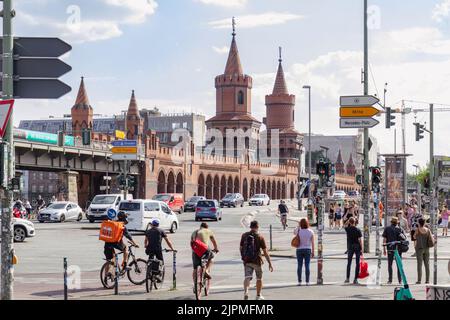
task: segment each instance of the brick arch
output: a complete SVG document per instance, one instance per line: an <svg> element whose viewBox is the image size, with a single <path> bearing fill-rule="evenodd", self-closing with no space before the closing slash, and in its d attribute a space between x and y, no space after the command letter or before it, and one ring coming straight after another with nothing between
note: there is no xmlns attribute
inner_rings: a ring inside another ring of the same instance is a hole
<svg viewBox="0 0 450 320"><path fill-rule="evenodd" d="M240 182L238 177L235 177L234 182L234 193L239 193L240 191Z"/></svg>
<svg viewBox="0 0 450 320"><path fill-rule="evenodd" d="M220 198L223 198L228 191L227 190L227 181L225 176L222 176L220 184Z"/></svg>
<svg viewBox="0 0 450 320"><path fill-rule="evenodd" d="M164 171L165 170L161 170L158 175L157 193L166 193L166 175Z"/></svg>
<svg viewBox="0 0 450 320"><path fill-rule="evenodd" d="M167 193L175 193L176 182L175 181L175 175L173 171L170 171L167 177Z"/></svg>
<svg viewBox="0 0 450 320"><path fill-rule="evenodd" d="M263 178L261 185L261 192L262 194L266 194L267 193L266 190L267 192L266 187L266 182Z"/></svg>
<svg viewBox="0 0 450 320"><path fill-rule="evenodd" d="M234 189L233 188L233 177L231 176L229 176L227 182L227 188L226 192L229 193L233 193Z"/></svg>
<svg viewBox="0 0 450 320"><path fill-rule="evenodd" d="M261 186L260 179L257 179L255 189L255 194L260 194L261 192Z"/></svg>
<svg viewBox="0 0 450 320"><path fill-rule="evenodd" d="M248 196L249 192L248 187L248 182L247 178L244 178L243 183L243 196L246 201L248 200Z"/></svg>
<svg viewBox="0 0 450 320"><path fill-rule="evenodd" d="M287 197L286 182L284 181L282 182L281 195L281 199L286 199Z"/></svg>
<svg viewBox="0 0 450 320"><path fill-rule="evenodd" d="M296 198L295 195L295 186L294 182L291 182L290 187L290 197L291 199L295 199Z"/></svg>
<svg viewBox="0 0 450 320"><path fill-rule="evenodd" d="M255 182L254 178L252 178L250 184L250 188L249 197L251 198L255 193Z"/></svg>
<svg viewBox="0 0 450 320"><path fill-rule="evenodd" d="M198 182L197 195L200 196L205 196L205 178L203 173L201 173L198 178Z"/></svg>
<svg viewBox="0 0 450 320"><path fill-rule="evenodd" d="M210 174L208 174L206 180L206 195L205 195L207 199L212 199L213 197L213 183L212 178Z"/></svg>
<svg viewBox="0 0 450 320"><path fill-rule="evenodd" d="M277 195L276 199L281 199L281 183L279 180L277 183L276 193L276 197Z"/></svg>
<svg viewBox="0 0 450 320"><path fill-rule="evenodd" d="M271 183L269 179L267 182L266 191L266 192L270 198L271 196Z"/></svg>
<svg viewBox="0 0 450 320"><path fill-rule="evenodd" d="M218 175L217 174L214 178L213 183L213 199L218 200L220 200L220 180Z"/></svg>
<svg viewBox="0 0 450 320"><path fill-rule="evenodd" d="M176 185L175 192L179 194L183 194L184 192L184 181L183 174L180 172L179 172L176 177Z"/></svg>

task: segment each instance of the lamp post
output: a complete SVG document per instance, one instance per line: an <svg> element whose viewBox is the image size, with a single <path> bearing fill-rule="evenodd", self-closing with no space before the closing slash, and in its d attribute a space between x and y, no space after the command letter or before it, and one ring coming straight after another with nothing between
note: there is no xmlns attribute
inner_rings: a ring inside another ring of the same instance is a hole
<svg viewBox="0 0 450 320"><path fill-rule="evenodd" d="M298 189L297 194L298 206L298 210L301 211L302 211L301 191L301 178L302 160L303 146L303 142L302 140L299 140L295 141L295 143L298 147L299 145L298 158Z"/></svg>
<svg viewBox="0 0 450 320"><path fill-rule="evenodd" d="M308 101L309 109L308 107L309 113L309 122L308 143L308 152L309 156L308 163L308 177L309 181L308 194L308 203L310 203L312 198L311 185L311 178L312 174L311 173L312 169L311 144L311 86L307 85L306 85L302 87L304 88L302 89L308 90Z"/></svg>

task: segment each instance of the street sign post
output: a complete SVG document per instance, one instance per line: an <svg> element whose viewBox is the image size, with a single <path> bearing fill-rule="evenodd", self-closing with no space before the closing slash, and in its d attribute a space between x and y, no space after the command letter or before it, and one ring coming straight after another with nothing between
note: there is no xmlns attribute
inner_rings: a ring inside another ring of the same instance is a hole
<svg viewBox="0 0 450 320"><path fill-rule="evenodd" d="M343 118L341 119L340 120L340 128L343 129L351 129L368 128L372 128L378 125L380 122L375 119L369 118Z"/></svg>
<svg viewBox="0 0 450 320"><path fill-rule="evenodd" d="M373 96L344 96L340 97L340 105L343 107L365 107L372 106L376 104L380 101L379 99Z"/></svg>
<svg viewBox="0 0 450 320"><path fill-rule="evenodd" d="M114 141L110 144L114 147L137 147L137 141L135 140L115 140L117 141Z"/></svg>
<svg viewBox="0 0 450 320"><path fill-rule="evenodd" d="M0 138L4 139L3 138L5 133L5 130L12 112L14 103L14 100L3 100L5 101L0 101Z"/></svg>
<svg viewBox="0 0 450 320"><path fill-rule="evenodd" d="M72 46L60 39L56 38L30 37L14 37L14 55L22 57L52 58L56 58L61 56L66 53L72 50ZM3 45L2 43L3 37L1 37L0 44L0 51L3 52Z"/></svg>
<svg viewBox="0 0 450 320"><path fill-rule="evenodd" d="M136 154L113 154L109 157L113 160L116 161L125 161L123 160L137 161L138 159L138 155Z"/></svg>

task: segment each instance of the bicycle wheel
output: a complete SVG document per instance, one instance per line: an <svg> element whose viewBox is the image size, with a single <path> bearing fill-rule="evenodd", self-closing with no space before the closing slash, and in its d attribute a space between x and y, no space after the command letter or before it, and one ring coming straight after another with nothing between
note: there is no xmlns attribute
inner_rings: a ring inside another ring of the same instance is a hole
<svg viewBox="0 0 450 320"><path fill-rule="evenodd" d="M146 288L146 292L149 293L152 291L153 285L153 273L150 268L147 268L147 275L145 280Z"/></svg>
<svg viewBox="0 0 450 320"><path fill-rule="evenodd" d="M102 284L105 289L113 289L115 285L115 275L116 277L115 267L113 263L109 261L105 262L101 269L100 275L101 281ZM106 270L109 265L109 275L106 275Z"/></svg>
<svg viewBox="0 0 450 320"><path fill-rule="evenodd" d="M130 282L136 285L142 285L145 283L146 279L147 265L147 261L143 259L136 259L138 260L132 262L129 264L130 270L128 270L127 275L128 278Z"/></svg>
<svg viewBox="0 0 450 320"><path fill-rule="evenodd" d="M196 300L200 300L201 299L202 291L202 284L203 270L201 267L197 267L196 272L196 278L194 284L194 290L196 298Z"/></svg>
<svg viewBox="0 0 450 320"><path fill-rule="evenodd" d="M154 284L154 286L156 290L160 290L162 288L164 280L165 274L165 267L164 265L161 274L158 276L157 276L159 279L155 279ZM156 276L154 277L156 278Z"/></svg>

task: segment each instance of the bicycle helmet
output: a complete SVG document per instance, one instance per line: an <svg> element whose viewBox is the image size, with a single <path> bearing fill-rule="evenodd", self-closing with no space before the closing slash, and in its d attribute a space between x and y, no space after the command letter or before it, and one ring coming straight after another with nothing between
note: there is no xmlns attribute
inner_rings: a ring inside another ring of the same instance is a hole
<svg viewBox="0 0 450 320"><path fill-rule="evenodd" d="M121 211L120 211L117 216L118 221L125 222L127 221L127 216L128 216L125 212Z"/></svg>
<svg viewBox="0 0 450 320"><path fill-rule="evenodd" d="M152 226L157 227L161 224L160 223L159 219L155 219L151 222Z"/></svg>

